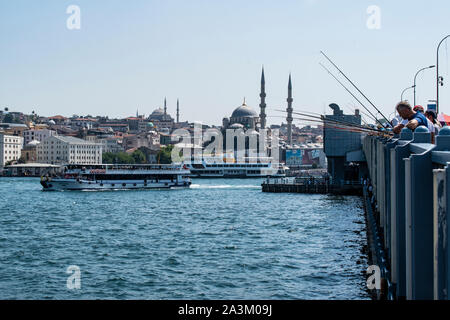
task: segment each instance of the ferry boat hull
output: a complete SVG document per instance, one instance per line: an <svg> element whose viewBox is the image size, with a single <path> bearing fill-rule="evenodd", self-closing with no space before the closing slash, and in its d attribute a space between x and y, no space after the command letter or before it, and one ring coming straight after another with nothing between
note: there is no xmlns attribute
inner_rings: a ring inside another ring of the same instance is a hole
<svg viewBox="0 0 450 320"><path fill-rule="evenodd" d="M189 188L192 182L163 182L156 182L146 183L143 181L136 181L132 180L128 181L110 181L106 182L92 181L88 181L82 180L78 181L71 179L58 179L56 178L49 181L40 181L44 191L79 191L124 190L154 189L174 189Z"/></svg>
<svg viewBox="0 0 450 320"><path fill-rule="evenodd" d="M95 165L88 167L77 165L70 165L65 168L64 173L58 176L50 176L48 175L41 177L41 184L44 191L83 190L89 191L98 190L123 190L146 189L166 189L189 188L192 182L189 177L190 172L187 168L176 165Z"/></svg>

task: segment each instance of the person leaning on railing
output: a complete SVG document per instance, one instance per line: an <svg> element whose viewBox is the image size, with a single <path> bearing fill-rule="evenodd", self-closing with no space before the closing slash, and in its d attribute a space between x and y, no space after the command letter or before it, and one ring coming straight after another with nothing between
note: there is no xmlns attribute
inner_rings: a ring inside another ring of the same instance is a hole
<svg viewBox="0 0 450 320"><path fill-rule="evenodd" d="M413 131L418 127L421 126L428 128L431 133L432 142L434 140L434 127L432 123L427 119L423 113L423 107L419 106L416 106L414 111L410 105L407 101L403 101L397 104L396 109L400 116L404 121L394 127L393 132L399 134L404 127L406 127Z"/></svg>
<svg viewBox="0 0 450 320"><path fill-rule="evenodd" d="M437 135L439 134L440 129L442 129L442 127L440 123L437 119L437 116L435 111L433 110L427 110L425 113L425 115L429 121L433 124L434 130L434 134Z"/></svg>

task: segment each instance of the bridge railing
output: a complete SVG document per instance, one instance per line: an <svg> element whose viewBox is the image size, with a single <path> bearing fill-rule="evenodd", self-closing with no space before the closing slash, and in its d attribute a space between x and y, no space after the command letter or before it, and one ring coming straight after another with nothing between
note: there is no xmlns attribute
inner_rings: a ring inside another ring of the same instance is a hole
<svg viewBox="0 0 450 320"><path fill-rule="evenodd" d="M390 139L373 136L364 137L363 145L379 213L377 222L382 232L384 245L390 270L390 280L394 285L397 298L416 299L448 299L450 286L450 238L450 218L447 212L448 203L450 199L450 127L444 127L436 138L436 144L431 144L431 135L425 127L418 127L414 133L405 128L400 135Z"/></svg>

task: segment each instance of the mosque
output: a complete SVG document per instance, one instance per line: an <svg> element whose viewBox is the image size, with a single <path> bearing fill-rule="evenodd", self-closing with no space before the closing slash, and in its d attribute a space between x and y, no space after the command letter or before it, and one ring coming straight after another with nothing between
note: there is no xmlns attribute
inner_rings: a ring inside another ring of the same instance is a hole
<svg viewBox="0 0 450 320"><path fill-rule="evenodd" d="M260 101L259 108L261 109L259 114L251 107L246 104L245 97L241 106L238 107L234 110L229 118L225 117L222 121L222 130L231 129L243 129L244 131L256 134L263 129L267 129L266 120L266 105L265 100L266 96L265 87L265 81L264 68L262 68L261 78ZM154 110L148 118L148 120L155 126L160 129L165 128L171 130L179 124L179 101L177 98L177 107L176 122L167 112L167 102L165 97L164 102L164 108L158 108ZM292 88L291 75L289 75L288 86L287 111L287 139L286 143L292 146L292 123L293 119L292 114L293 110L292 105L293 100L292 95Z"/></svg>
<svg viewBox="0 0 450 320"><path fill-rule="evenodd" d="M266 129L266 105L265 100L266 96L265 87L265 82L264 69L263 67L261 76L260 107L260 115L251 107L247 105L244 98L243 104L235 109L229 118L223 118L222 123L222 130L231 129L241 129L246 130L259 131L262 129ZM292 123L293 119L292 114L293 110L292 105L293 100L292 95L292 88L291 75L289 75L288 85L287 112L287 143L292 146Z"/></svg>
<svg viewBox="0 0 450 320"><path fill-rule="evenodd" d="M164 109L160 108L155 109L151 114L148 119L151 123L158 128L166 128L170 129L173 128L175 121L167 112L167 102L165 97L164 102ZM177 100L177 124L179 121L179 100Z"/></svg>
<svg viewBox="0 0 450 320"><path fill-rule="evenodd" d="M242 128L255 130L255 129L260 127L260 117L252 107L247 106L244 98L243 104L235 109L232 114L230 118L223 118L222 124L224 129L237 129Z"/></svg>

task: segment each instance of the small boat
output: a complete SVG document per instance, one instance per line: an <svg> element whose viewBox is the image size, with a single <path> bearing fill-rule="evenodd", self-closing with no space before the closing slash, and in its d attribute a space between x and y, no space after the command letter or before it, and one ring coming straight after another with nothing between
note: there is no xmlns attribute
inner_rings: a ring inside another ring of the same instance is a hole
<svg viewBox="0 0 450 320"><path fill-rule="evenodd" d="M186 166L178 165L163 165L159 164L131 165L106 164L102 165L91 165L87 166L79 165L68 165L64 167L64 171L60 174L55 176L45 175L41 177L41 183L44 191L81 190L109 190L132 189L160 189L189 188L191 184L190 175L190 171Z"/></svg>

